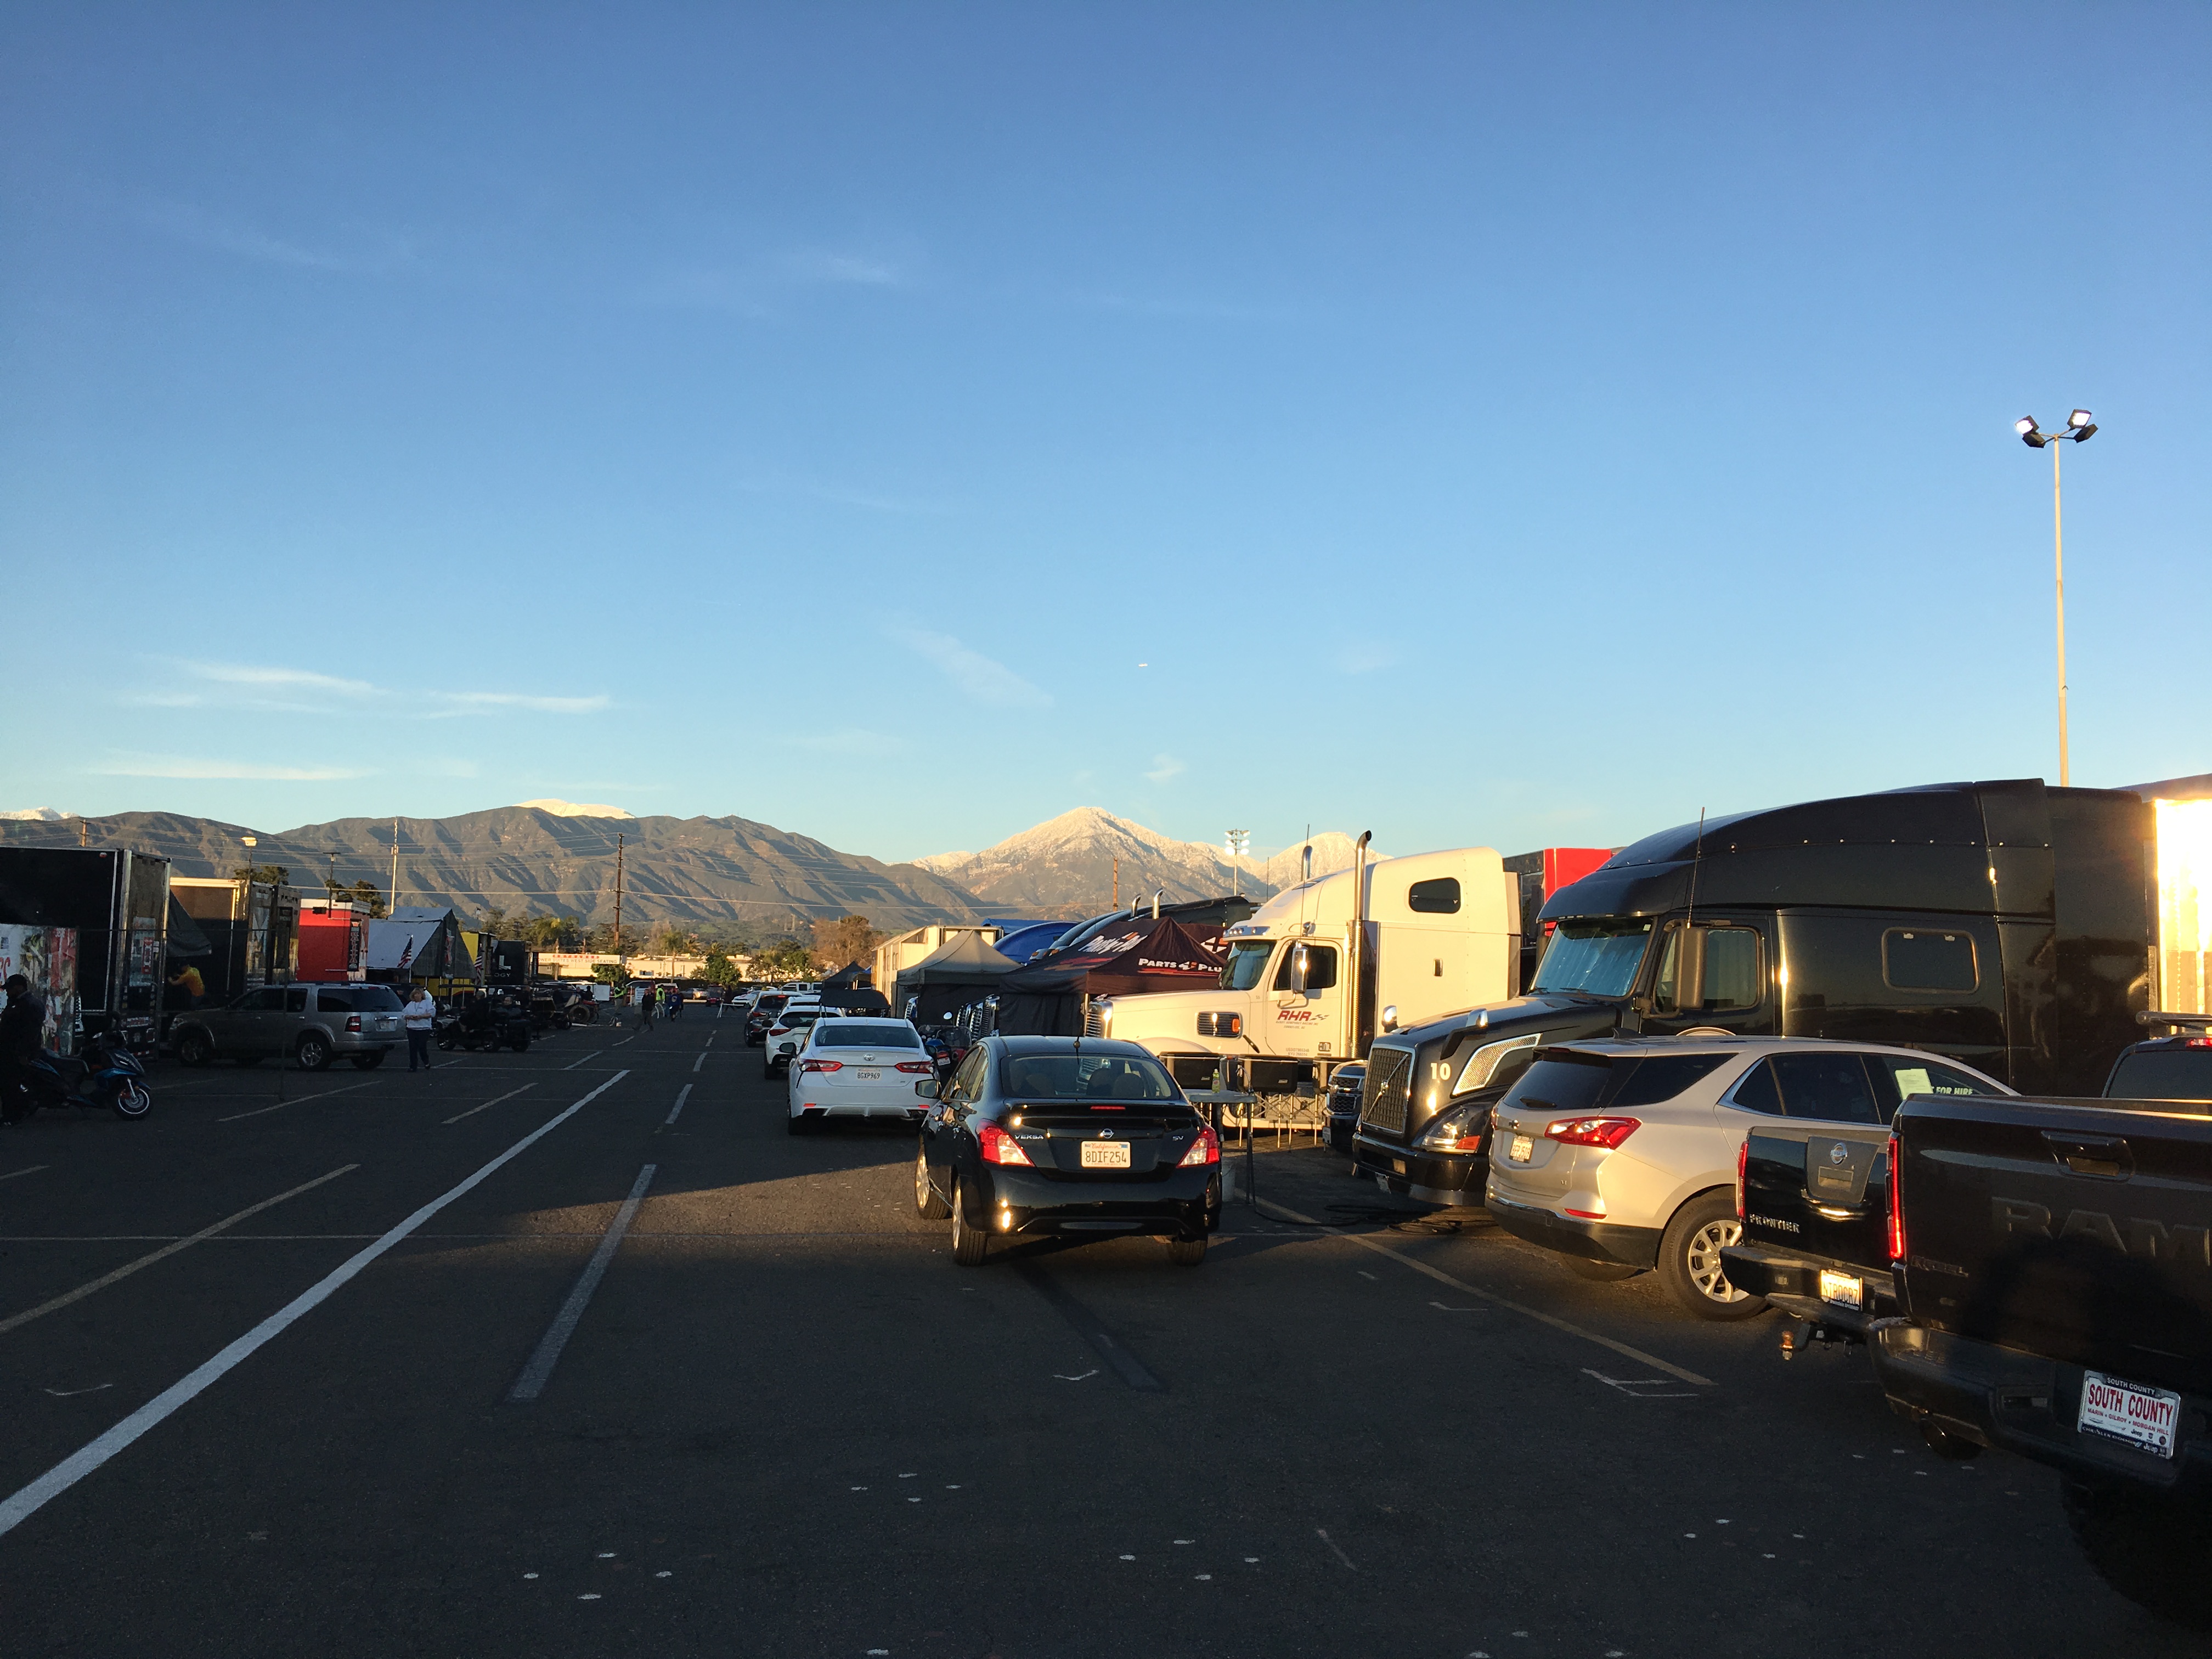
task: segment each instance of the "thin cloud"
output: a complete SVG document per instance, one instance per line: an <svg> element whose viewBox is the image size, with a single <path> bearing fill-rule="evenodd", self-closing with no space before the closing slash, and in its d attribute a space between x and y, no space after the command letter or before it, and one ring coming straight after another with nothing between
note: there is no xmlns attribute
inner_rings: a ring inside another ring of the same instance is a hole
<svg viewBox="0 0 2212 1659"><path fill-rule="evenodd" d="M821 250L799 250L786 253L779 263L785 274L793 280L811 283L880 287L902 286L906 277L899 266L880 258Z"/></svg>
<svg viewBox="0 0 2212 1659"><path fill-rule="evenodd" d="M1186 763L1171 756L1164 753L1156 756L1153 767L1143 775L1154 782L1164 784L1188 770Z"/></svg>
<svg viewBox="0 0 2212 1659"><path fill-rule="evenodd" d="M408 239L381 231L352 238L357 246L348 251L314 246L272 234L254 225L226 218L186 203L158 204L143 211L144 223L194 246L258 263L330 272L379 273L411 261L414 249Z"/></svg>
<svg viewBox="0 0 2212 1659"><path fill-rule="evenodd" d="M1341 647L1336 654L1336 663L1340 672L1349 675L1364 674L1395 665L1400 660L1396 647L1382 641L1372 640L1354 640Z"/></svg>
<svg viewBox="0 0 2212 1659"><path fill-rule="evenodd" d="M974 650L952 636L914 628L896 628L887 630L889 636L904 644L940 670L961 692L977 702L1005 707L1043 708L1052 706L1053 697L1010 669Z"/></svg>
<svg viewBox="0 0 2212 1659"><path fill-rule="evenodd" d="M94 775L214 781L327 781L368 776L366 770L326 767L295 767L197 757L125 753L106 764L88 769Z"/></svg>
<svg viewBox="0 0 2212 1659"><path fill-rule="evenodd" d="M187 672L212 683L270 688L313 689L359 696L383 695L372 683L285 666L191 661L182 665Z"/></svg>
<svg viewBox="0 0 2212 1659"><path fill-rule="evenodd" d="M582 696L508 693L432 693L432 696L448 707L430 715L432 719L479 712L514 709L550 713L573 714L598 712L610 707L611 698L604 694Z"/></svg>

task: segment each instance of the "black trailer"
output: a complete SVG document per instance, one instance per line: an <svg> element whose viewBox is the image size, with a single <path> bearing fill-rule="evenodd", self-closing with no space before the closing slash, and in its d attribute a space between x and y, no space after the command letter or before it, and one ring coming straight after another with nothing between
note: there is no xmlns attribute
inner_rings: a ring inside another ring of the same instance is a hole
<svg viewBox="0 0 2212 1659"><path fill-rule="evenodd" d="M49 1009L48 1042L64 1053L74 1052L76 1035L117 1030L133 1049L149 1049L155 1043L161 1015L169 893L169 860L127 849L0 847L0 954L6 974L24 973Z"/></svg>

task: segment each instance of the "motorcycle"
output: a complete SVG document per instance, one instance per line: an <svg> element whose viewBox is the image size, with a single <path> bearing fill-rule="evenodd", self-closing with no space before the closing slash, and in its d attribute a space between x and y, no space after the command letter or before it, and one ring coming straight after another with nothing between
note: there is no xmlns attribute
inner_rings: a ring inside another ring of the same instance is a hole
<svg viewBox="0 0 2212 1659"><path fill-rule="evenodd" d="M82 1055L67 1056L45 1050L21 1063L10 1098L0 1104L0 1116L10 1122L21 1121L41 1108L106 1108L128 1121L146 1116L153 1100L142 1061L118 1036L102 1032L90 1036Z"/></svg>

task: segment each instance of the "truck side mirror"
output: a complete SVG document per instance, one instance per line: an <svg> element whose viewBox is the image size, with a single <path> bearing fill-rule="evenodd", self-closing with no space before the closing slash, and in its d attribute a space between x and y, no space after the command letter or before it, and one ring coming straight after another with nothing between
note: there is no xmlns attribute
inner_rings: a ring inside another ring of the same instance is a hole
<svg viewBox="0 0 2212 1659"><path fill-rule="evenodd" d="M1307 990L1310 963L1309 947L1302 943L1294 945L1289 958L1291 988L1302 994Z"/></svg>

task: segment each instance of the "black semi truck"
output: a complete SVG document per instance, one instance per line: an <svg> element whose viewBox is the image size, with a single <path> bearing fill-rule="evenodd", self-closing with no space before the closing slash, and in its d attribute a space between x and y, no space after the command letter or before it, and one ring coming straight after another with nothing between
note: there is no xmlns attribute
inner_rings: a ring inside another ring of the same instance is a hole
<svg viewBox="0 0 2212 1659"><path fill-rule="evenodd" d="M0 847L0 966L25 975L49 1012L48 1044L64 1053L73 1053L76 1034L116 1030L132 1049L149 1049L155 1040L161 1010L169 901L169 860L127 849Z"/></svg>
<svg viewBox="0 0 2212 1659"><path fill-rule="evenodd" d="M2160 969L2158 817L2142 792L2057 788L2027 780L1937 785L1735 814L1645 836L1550 898L1540 914L1548 940L1527 995L1378 1037L1370 1058L1355 1146L1358 1170L1391 1191L1435 1203L1480 1205L1488 1171L1488 1109L1544 1043L1619 1033L1795 1036L1900 1044L1957 1058L2026 1093L2094 1094L2119 1049L2136 1039Z"/></svg>

